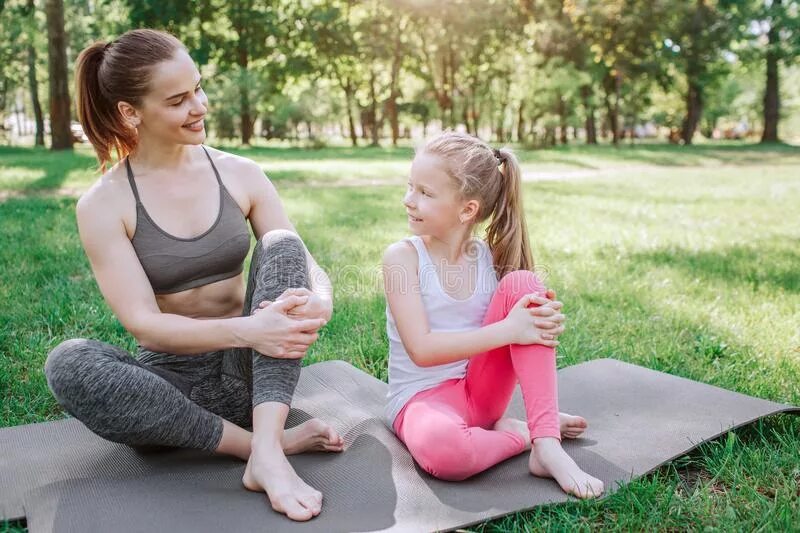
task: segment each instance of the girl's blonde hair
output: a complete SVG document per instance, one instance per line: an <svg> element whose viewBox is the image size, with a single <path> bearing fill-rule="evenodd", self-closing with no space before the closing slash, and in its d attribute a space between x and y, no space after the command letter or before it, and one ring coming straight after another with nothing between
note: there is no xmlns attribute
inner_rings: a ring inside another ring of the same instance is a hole
<svg viewBox="0 0 800 533"><path fill-rule="evenodd" d="M440 157L447 173L453 180L463 198L478 200L480 206L476 219L476 224L490 218L485 238L492 252L494 265L498 279L515 270L532 270L534 266L522 204L521 171L517 158L507 147L495 150L482 140L468 134L446 131L427 142L421 152Z"/></svg>

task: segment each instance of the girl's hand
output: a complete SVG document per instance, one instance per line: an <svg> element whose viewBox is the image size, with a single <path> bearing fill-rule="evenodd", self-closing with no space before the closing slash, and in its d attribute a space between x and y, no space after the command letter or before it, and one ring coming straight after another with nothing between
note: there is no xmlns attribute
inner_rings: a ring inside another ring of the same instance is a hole
<svg viewBox="0 0 800 533"><path fill-rule="evenodd" d="M307 350L318 338L317 331L326 324L326 320L321 318L299 319L290 316L291 312L299 307L307 305L310 298L306 296L291 295L285 298L277 300L257 309L250 317L246 317L244 321L245 326L241 334L244 343L249 347L264 355L276 358L298 359L304 357Z"/></svg>
<svg viewBox="0 0 800 533"><path fill-rule="evenodd" d="M556 292L551 289L547 289L545 296L550 302L542 306L537 307L538 312L534 313L538 317L552 317L557 315L561 315L554 320L551 318L544 320L537 321L536 326L547 331L542 334L543 340L552 340L557 338L564 330L563 324L565 320L563 312L558 313L563 307L563 303L556 300ZM551 308L555 313L551 312L546 308Z"/></svg>
<svg viewBox="0 0 800 533"><path fill-rule="evenodd" d="M320 297L315 293L305 288L292 288L287 290L279 296L277 300L282 300L290 296L301 296L309 298L304 305L302 304L290 310L288 316L299 319L309 319L320 318L329 321L332 315L332 305L331 301ZM268 301L262 301L254 312L257 312L267 307L274 302Z"/></svg>
<svg viewBox="0 0 800 533"><path fill-rule="evenodd" d="M564 315L559 312L563 304L534 294L529 294L520 299L514 306L504 321L508 329L510 344L540 344L551 347L559 346L559 342L555 339L564 331L563 323L565 319ZM530 304L539 306L529 308Z"/></svg>

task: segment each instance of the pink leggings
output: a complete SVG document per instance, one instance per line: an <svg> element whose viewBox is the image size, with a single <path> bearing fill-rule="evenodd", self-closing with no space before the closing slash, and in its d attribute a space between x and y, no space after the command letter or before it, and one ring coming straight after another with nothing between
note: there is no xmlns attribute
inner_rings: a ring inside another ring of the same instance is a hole
<svg viewBox="0 0 800 533"><path fill-rule="evenodd" d="M394 423L394 431L405 444L416 461L425 471L438 478L448 480L463 480L523 451L527 443L516 433L493 430L494 423L505 414L517 381L521 386L531 438L548 437L560 438L555 349L541 345L522 345L512 344L471 357L465 378L448 380L435 387L416 394L401 410ZM533 272L516 270L503 277L492 299L483 322L487 325L504 319L517 301L527 294L545 295L545 287Z"/></svg>

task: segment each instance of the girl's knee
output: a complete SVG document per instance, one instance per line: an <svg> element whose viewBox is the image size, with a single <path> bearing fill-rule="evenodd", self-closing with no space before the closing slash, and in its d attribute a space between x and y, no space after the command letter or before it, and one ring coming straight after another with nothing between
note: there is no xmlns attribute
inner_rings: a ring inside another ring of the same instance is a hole
<svg viewBox="0 0 800 533"><path fill-rule="evenodd" d="M431 432L421 439L417 439L411 443L407 443L410 452L421 468L431 475L439 479L450 481L459 481L470 477L473 473L473 466L475 462L474 450L466 434L456 428L447 428L451 431L437 431Z"/></svg>
<svg viewBox="0 0 800 533"><path fill-rule="evenodd" d="M536 294L544 297L547 288L536 273L526 270L517 270L507 274L500 280L497 291L512 297L515 301L527 294Z"/></svg>

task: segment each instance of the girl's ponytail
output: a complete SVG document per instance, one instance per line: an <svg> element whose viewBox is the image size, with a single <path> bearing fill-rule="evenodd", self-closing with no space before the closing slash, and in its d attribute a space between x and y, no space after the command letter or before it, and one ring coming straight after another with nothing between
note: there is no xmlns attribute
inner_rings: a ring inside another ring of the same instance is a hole
<svg viewBox="0 0 800 533"><path fill-rule="evenodd" d="M492 252L495 269L499 278L514 270L532 270L534 266L525 219L522 201L521 170L517 159L513 153L506 149L494 150L494 154L498 161L502 182L499 196L494 204L486 231L486 240Z"/></svg>

